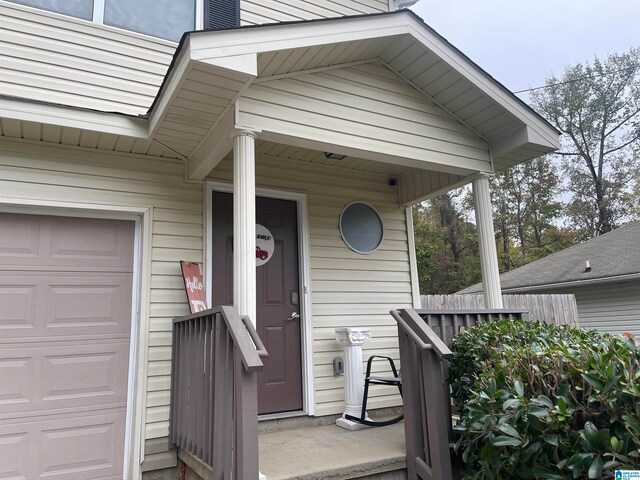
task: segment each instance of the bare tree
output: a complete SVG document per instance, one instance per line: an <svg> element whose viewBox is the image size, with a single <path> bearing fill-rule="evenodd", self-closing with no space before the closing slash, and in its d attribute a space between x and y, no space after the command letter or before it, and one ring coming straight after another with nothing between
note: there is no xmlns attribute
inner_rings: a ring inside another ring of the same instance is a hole
<svg viewBox="0 0 640 480"><path fill-rule="evenodd" d="M578 64L567 69L561 78L551 77L547 79L546 88L531 92L532 105L563 133L562 164L569 181L568 187L573 196L568 206L568 212L575 226L582 230L585 238L607 232L626 220L630 211L629 196L633 192L636 172L640 162L634 151L640 144L640 48L635 48L624 54L611 54L603 62L596 57L591 64Z"/></svg>

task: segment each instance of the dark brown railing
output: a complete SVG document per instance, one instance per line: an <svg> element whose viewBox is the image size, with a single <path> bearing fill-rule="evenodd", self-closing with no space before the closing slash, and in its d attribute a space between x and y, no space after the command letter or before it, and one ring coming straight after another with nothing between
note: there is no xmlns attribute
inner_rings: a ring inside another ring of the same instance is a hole
<svg viewBox="0 0 640 480"><path fill-rule="evenodd" d="M400 359L402 371L403 411L405 418L405 432L408 478L451 480L453 476L449 446L452 430L451 402L448 381L448 363L452 356L449 346L453 337L460 332L481 322L507 318L528 318L528 312L521 310L418 310L404 309L390 312L398 324Z"/></svg>
<svg viewBox="0 0 640 480"><path fill-rule="evenodd" d="M223 306L179 318L173 319L173 343L170 424L170 441L173 445L185 450L212 468L214 479L235 480L258 478L257 372L263 368L261 357L266 357L267 353L248 317L240 317L234 308Z"/></svg>

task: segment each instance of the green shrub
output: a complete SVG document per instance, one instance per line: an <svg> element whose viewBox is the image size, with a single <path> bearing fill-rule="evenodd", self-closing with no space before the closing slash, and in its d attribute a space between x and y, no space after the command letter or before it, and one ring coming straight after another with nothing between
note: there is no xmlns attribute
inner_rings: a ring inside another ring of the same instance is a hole
<svg viewBox="0 0 640 480"><path fill-rule="evenodd" d="M464 479L547 479L612 478L615 468L640 469L640 348L625 339L583 330L509 319L480 325L457 336L451 345L454 355L449 371L454 399L461 413L455 449L467 466Z"/></svg>

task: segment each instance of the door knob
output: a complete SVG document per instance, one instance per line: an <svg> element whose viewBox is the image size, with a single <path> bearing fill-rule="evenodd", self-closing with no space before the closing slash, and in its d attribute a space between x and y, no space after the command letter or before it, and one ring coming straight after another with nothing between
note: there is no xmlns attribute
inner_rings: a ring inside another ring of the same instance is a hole
<svg viewBox="0 0 640 480"><path fill-rule="evenodd" d="M300 316L297 312L293 312L291 316L287 319L290 320L297 320L301 317Z"/></svg>

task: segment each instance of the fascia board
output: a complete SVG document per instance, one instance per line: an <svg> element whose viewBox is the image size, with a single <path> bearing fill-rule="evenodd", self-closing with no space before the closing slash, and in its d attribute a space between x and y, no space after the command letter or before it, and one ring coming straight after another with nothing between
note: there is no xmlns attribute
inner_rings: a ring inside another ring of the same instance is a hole
<svg viewBox="0 0 640 480"><path fill-rule="evenodd" d="M216 32L204 32L191 34L191 54L194 59L201 60L252 53L259 53L300 48L305 48L333 43L349 42L381 38L409 33L406 19L412 15L408 13L403 14L365 18L345 18L315 23L304 23L293 25L265 25L252 30L245 30L241 29Z"/></svg>
<svg viewBox="0 0 640 480"><path fill-rule="evenodd" d="M500 85L485 72L437 35L431 31L429 27L411 15L407 21L410 34L455 70L520 121L533 129L551 146L559 149L559 135L557 131L536 115L523 106L513 95Z"/></svg>
<svg viewBox="0 0 640 480"><path fill-rule="evenodd" d="M257 77L257 53L247 53L249 54L235 55L205 59L200 59L201 62L210 65L227 70L244 74L246 77L253 78Z"/></svg>
<svg viewBox="0 0 640 480"><path fill-rule="evenodd" d="M166 115L169 108L175 99L181 86L185 81L192 67L192 62L190 56L190 37L186 37L184 46L174 64L168 72L168 78L164 81L158 94L153 104L148 121L148 137L152 139Z"/></svg>
<svg viewBox="0 0 640 480"><path fill-rule="evenodd" d="M61 106L50 104L43 104L22 99L6 98L0 97L0 118L51 124L63 127L92 130L98 132L144 139L148 138L147 120L111 113L79 109L67 106Z"/></svg>
<svg viewBox="0 0 640 480"><path fill-rule="evenodd" d="M541 146L547 151L551 151L559 148L559 141L554 145L549 145L547 141L535 130L530 126L526 125L514 132L511 132L496 139L492 140L491 144L493 157L498 158L516 150L521 147L526 147Z"/></svg>
<svg viewBox="0 0 640 480"><path fill-rule="evenodd" d="M229 151L233 150L233 140L231 135L235 125L235 108L228 108L221 118L219 123L208 133L204 140L196 150L189 161L188 172L189 179L194 180L202 180L222 161Z"/></svg>

